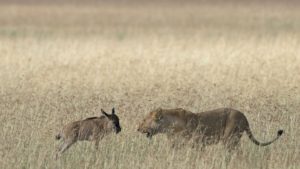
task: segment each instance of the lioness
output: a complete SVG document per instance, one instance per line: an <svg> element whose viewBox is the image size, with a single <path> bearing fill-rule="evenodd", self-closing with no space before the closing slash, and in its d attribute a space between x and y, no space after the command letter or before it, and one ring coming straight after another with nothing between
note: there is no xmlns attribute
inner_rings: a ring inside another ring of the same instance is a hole
<svg viewBox="0 0 300 169"><path fill-rule="evenodd" d="M83 120L72 122L63 127L63 129L56 135L56 139L58 140L62 139L63 143L59 146L56 153L55 158L56 160L63 153L72 145L78 141L82 141L84 140L91 141L95 141L95 148L98 149L99 143L100 140L105 136L113 132L117 134L121 131L121 127L119 122L119 118L115 113L114 107L112 110L112 114L107 114L105 111L101 109L103 116L97 117L91 117Z"/></svg>
<svg viewBox="0 0 300 169"><path fill-rule="evenodd" d="M275 137L272 141L261 143L255 139L250 129L248 121L244 114L239 111L229 108L223 108L204 112L196 114L180 108L174 109L162 109L160 108L151 112L147 116L139 126L138 131L145 134L149 138L159 133L165 133L169 139L174 139L184 138L184 140L191 140L195 143L201 143L201 147L206 145L218 143L220 140L225 144L227 148L231 150L239 146L240 139L244 131L246 132L252 142L259 146L264 146L268 145L272 143L276 140L283 134L283 130L278 130L276 139Z"/></svg>

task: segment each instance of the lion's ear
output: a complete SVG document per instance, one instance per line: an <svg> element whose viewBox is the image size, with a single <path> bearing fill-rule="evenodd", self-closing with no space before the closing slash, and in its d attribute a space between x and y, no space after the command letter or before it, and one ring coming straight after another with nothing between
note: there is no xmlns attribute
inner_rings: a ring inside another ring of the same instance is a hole
<svg viewBox="0 0 300 169"><path fill-rule="evenodd" d="M161 113L162 112L162 108L157 108L156 112L160 112Z"/></svg>
<svg viewBox="0 0 300 169"><path fill-rule="evenodd" d="M162 117L162 109L160 108L159 107L156 111L155 115L155 119L158 120L160 120Z"/></svg>

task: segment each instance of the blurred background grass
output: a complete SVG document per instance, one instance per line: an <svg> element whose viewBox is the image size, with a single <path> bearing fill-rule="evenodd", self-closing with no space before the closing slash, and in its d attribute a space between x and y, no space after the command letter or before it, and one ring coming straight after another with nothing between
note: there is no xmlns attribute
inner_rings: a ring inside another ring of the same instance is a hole
<svg viewBox="0 0 300 169"><path fill-rule="evenodd" d="M297 1L178 1L15 1L6 1L0 0L0 140L0 168L227 168L297 168L299 164L299 102L300 62L299 53L300 17L299 6ZM260 140L267 140L274 137L278 128L283 128L286 132L283 138L268 147L259 148L252 144L245 135L242 139L242 155L234 154L230 162L226 163L226 154L219 145L209 147L203 153L190 148L178 150L169 149L165 136L157 136L152 142L136 132L137 125L146 113L157 107L169 108L180 107L196 112L218 108L223 106L235 108L245 113L248 118L254 134ZM57 143L53 137L65 123L100 114L100 107L109 110L114 106L120 116L123 129L120 135L113 135L104 139L99 150L94 150L93 144L84 142L74 145L58 162L52 159Z"/></svg>

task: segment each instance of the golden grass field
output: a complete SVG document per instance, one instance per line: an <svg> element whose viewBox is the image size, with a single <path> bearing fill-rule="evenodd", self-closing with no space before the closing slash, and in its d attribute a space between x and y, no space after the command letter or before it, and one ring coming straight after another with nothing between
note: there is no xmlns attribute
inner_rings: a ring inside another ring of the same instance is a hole
<svg viewBox="0 0 300 169"><path fill-rule="evenodd" d="M107 2L96 3L29 3L0 3L0 169L27 169L31 168L48 169L84 169L108 168L117 169L222 169L226 168L239 169L299 169L300 165L300 45L300 12L298 3L242 3L232 2L224 3L220 1L213 3L176 1L150 2ZM276 131L281 127L286 133L277 141L268 147L256 147L245 134L242 139L241 153L232 153L230 161L226 160L228 155L221 145L209 146L203 152L187 147L177 150L171 149L165 136L159 135L150 140L136 131L138 124L147 113L156 107L169 108L182 107L195 113L222 107L231 107L244 112L248 119L255 137L261 141L268 141L276 136ZM121 119L122 133L108 136L101 143L97 152L91 142L80 142L74 145L57 162L53 158L56 147L60 143L53 138L62 126L69 122L100 114L101 107L109 112L113 106Z"/></svg>

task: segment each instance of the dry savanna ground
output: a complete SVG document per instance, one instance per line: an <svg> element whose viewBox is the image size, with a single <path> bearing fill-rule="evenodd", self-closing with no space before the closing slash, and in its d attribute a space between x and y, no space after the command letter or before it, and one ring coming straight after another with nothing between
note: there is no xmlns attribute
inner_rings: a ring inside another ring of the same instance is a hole
<svg viewBox="0 0 300 169"><path fill-rule="evenodd" d="M10 169L49 168L75 169L90 168L149 169L240 168L298 169L300 165L300 88L300 12L298 3L280 3L264 2L242 3L232 2L224 3L220 1L213 3L175 1L151 2L95 2L91 4L75 3L22 3L14 2L1 3L0 10L0 168ZM202 152L188 147L176 150L170 148L165 136L159 135L150 140L135 131L139 122L150 110L158 107L169 108L180 107L197 112L223 107L231 107L244 112L257 139L265 141L275 137L277 129L281 128L285 130L283 137L269 147L256 147L245 135L242 139L241 152L231 154L231 161L221 145L210 146ZM73 146L57 161L53 160L55 148L59 143L53 138L63 125L69 122L100 114L101 107L108 111L114 106L120 118L123 129L120 134L108 136L101 142L99 150L94 150L94 145L88 142L80 142Z"/></svg>

